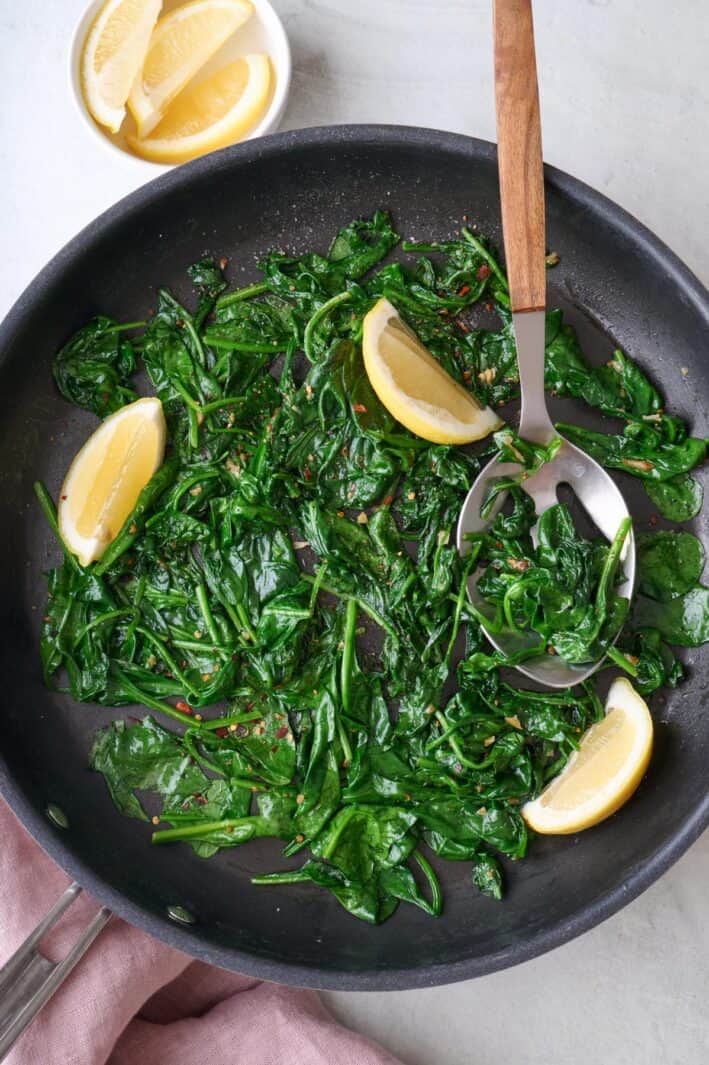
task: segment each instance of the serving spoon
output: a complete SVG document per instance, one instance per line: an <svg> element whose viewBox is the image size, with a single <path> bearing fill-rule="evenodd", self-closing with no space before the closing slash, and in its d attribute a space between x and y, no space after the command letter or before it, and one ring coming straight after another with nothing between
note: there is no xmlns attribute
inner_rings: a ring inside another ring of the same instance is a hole
<svg viewBox="0 0 709 1065"><path fill-rule="evenodd" d="M504 241L513 324L516 341L521 397L519 437L545 446L558 436L561 441L558 453L524 481L524 490L534 499L537 516L558 502L558 486L568 484L600 532L611 542L628 512L623 496L608 473L588 455L559 435L548 416L544 388L546 278L544 193L540 117L531 0L494 0L495 84L500 190ZM484 520L479 513L492 479L521 474L521 466L496 459L489 462L476 479L464 503L457 528L457 546L463 555L471 548L465 536L486 529L505 501L502 492ZM590 676L604 660L573 666L557 656L542 654L516 664L518 671L548 687L561 688L576 684ZM533 648L539 639L506 632L494 633L483 626L486 636L497 650L508 657ZM630 598L635 576L635 546L631 527L621 555L625 578L617 593ZM478 570L468 580L468 595L480 613L489 616L490 607L477 589Z"/></svg>

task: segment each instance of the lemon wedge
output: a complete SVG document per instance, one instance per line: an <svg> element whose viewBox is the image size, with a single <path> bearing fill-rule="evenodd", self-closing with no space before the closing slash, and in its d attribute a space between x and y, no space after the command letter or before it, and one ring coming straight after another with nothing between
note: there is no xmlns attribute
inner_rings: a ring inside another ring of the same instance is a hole
<svg viewBox="0 0 709 1065"><path fill-rule="evenodd" d="M268 55L254 54L236 60L195 86L188 85L173 102L149 138L143 140L130 136L126 139L135 153L149 160L162 163L181 163L240 140L253 127L265 108L269 95L271 83L271 70Z"/></svg>
<svg viewBox="0 0 709 1065"><path fill-rule="evenodd" d="M489 407L482 405L446 372L402 319L394 306L382 297L369 312L363 321L363 356L365 369L375 393L394 418L416 435L435 443L462 444L483 438L504 423Z"/></svg>
<svg viewBox="0 0 709 1065"><path fill-rule="evenodd" d="M253 8L249 0L192 0L160 19L151 36L142 69L133 84L128 100L128 105L136 121L139 139L145 139L158 124L172 101L226 41L251 15Z"/></svg>
<svg viewBox="0 0 709 1065"><path fill-rule="evenodd" d="M541 834L568 834L588 828L610 816L626 802L638 786L650 760L653 738L653 723L646 703L626 678L620 677L612 683L606 702L606 712L603 719L590 727L581 739L579 750L573 754L560 774L550 783L536 800L526 803L521 814L529 826Z"/></svg>
<svg viewBox="0 0 709 1065"><path fill-rule="evenodd" d="M125 406L107 418L92 435L74 458L61 489L57 515L60 532L65 543L84 566L99 558L119 532L135 505L141 491L163 462L166 428L162 405L157 398L143 398Z"/></svg>
<svg viewBox="0 0 709 1065"><path fill-rule="evenodd" d="M152 32L160 12L162 0L107 0L96 17L86 37L81 58L81 75L82 89L86 103L93 117L112 132L117 132L125 116L125 105L136 77L142 66Z"/></svg>

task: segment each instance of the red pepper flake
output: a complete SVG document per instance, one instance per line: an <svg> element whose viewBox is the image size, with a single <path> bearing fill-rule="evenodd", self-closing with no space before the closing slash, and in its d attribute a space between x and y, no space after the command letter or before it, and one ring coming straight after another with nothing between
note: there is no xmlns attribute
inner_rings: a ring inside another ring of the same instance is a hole
<svg viewBox="0 0 709 1065"><path fill-rule="evenodd" d="M312 472L309 467L309 466L305 465L303 473L305 481L310 481L312 478Z"/></svg>
<svg viewBox="0 0 709 1065"><path fill-rule="evenodd" d="M67 501L65 500L69 497L65 494L61 495L61 501Z"/></svg>
<svg viewBox="0 0 709 1065"><path fill-rule="evenodd" d="M456 324L462 332L467 334L470 330L469 326L464 322L460 320L456 320Z"/></svg>
<svg viewBox="0 0 709 1065"><path fill-rule="evenodd" d="M176 709L181 712L187 714L192 714L193 711L191 706L184 700L181 700L176 703Z"/></svg>
<svg viewBox="0 0 709 1065"><path fill-rule="evenodd" d="M280 726L276 731L275 735L276 739L280 740L286 737L289 730L288 726Z"/></svg>
<svg viewBox="0 0 709 1065"><path fill-rule="evenodd" d="M458 290L458 295L462 297L466 295L470 292L470 284L465 284Z"/></svg>
<svg viewBox="0 0 709 1065"><path fill-rule="evenodd" d="M214 730L216 735L220 738L225 738L229 736L229 731L227 727L221 727Z"/></svg>
<svg viewBox="0 0 709 1065"><path fill-rule="evenodd" d="M357 403L353 405L353 411L357 413L367 413L367 407L363 404Z"/></svg>
<svg viewBox="0 0 709 1065"><path fill-rule="evenodd" d="M484 308L487 313L492 313L494 309L492 302L487 302L484 304Z"/></svg>
<svg viewBox="0 0 709 1065"><path fill-rule="evenodd" d="M394 495L388 494L381 502L380 506L384 507L389 506L393 503L394 499Z"/></svg>
<svg viewBox="0 0 709 1065"><path fill-rule="evenodd" d="M476 273L477 280L483 280L487 278L490 274L491 270L489 266L483 263L478 269Z"/></svg>

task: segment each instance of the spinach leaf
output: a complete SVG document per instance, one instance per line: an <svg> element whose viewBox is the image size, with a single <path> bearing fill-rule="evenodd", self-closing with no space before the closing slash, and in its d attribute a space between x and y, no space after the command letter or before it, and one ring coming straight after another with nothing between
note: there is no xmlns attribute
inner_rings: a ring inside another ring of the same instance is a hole
<svg viewBox="0 0 709 1065"><path fill-rule="evenodd" d="M686 474L706 458L706 441L688 436L676 443L654 428L648 428L647 423L630 422L622 434L612 436L564 423L557 423L557 429L573 443L587 452L604 466L619 469L624 472L651 482L664 482L679 475Z"/></svg>
<svg viewBox="0 0 709 1065"><path fill-rule="evenodd" d="M699 585L667 602L662 602L639 595L635 603L632 619L633 626L640 627L656 628L668 643L689 647L697 647L709 640L709 588Z"/></svg>
<svg viewBox="0 0 709 1065"><path fill-rule="evenodd" d="M149 716L141 722L128 726L123 721L117 721L99 733L94 744L90 761L91 768L103 774L114 801L121 812L145 820L149 819L135 791L153 791L162 797L165 809L179 806L196 792L201 792L206 786L206 775L193 762L189 753L176 737L155 723Z"/></svg>
<svg viewBox="0 0 709 1065"><path fill-rule="evenodd" d="M688 592L699 581L704 565L705 556L703 547L697 538L688 532L657 532L638 536L637 544L638 587L643 594L661 601L669 601Z"/></svg>
<svg viewBox="0 0 709 1065"><path fill-rule="evenodd" d="M696 479L686 474L681 474L661 482L648 480L643 483L649 497L663 517L675 522L686 522L697 516L702 507L703 499L703 487Z"/></svg>
<svg viewBox="0 0 709 1065"><path fill-rule="evenodd" d="M64 397L78 406L92 411L103 418L138 397L130 386L130 380L136 369L134 350L131 342L123 336L124 332L142 323L122 325L107 317L101 315L78 331L56 355L53 365L54 376L57 386Z"/></svg>

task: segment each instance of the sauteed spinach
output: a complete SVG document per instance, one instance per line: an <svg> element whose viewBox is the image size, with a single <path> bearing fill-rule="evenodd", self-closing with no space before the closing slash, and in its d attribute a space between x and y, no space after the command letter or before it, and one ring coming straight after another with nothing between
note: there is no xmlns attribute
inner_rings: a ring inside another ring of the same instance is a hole
<svg viewBox="0 0 709 1065"><path fill-rule="evenodd" d="M500 857L522 858L529 840L519 807L562 768L584 730L604 712L592 683L555 693L527 690L512 683L484 638L465 591L477 551L461 559L450 541L462 500L491 445L474 450L429 444L397 425L368 386L359 345L363 315L380 295L390 299L448 371L484 401L503 408L519 391L506 278L487 241L468 228L446 243L400 245L406 261L381 263L400 240L387 213L345 226L326 253L269 254L260 266L264 280L232 291L208 257L188 270L196 294L190 310L164 289L147 323L95 319L74 335L54 360L55 381L67 400L102 417L136 396L135 369L142 366L167 415L171 452L101 561L84 569L65 548L63 562L50 572L40 652L46 681L80 700L116 707L138 704L153 716L115 720L99 733L91 757L122 813L155 823L154 844L185 840L203 857L263 836L281 839L284 857L257 883L311 882L330 891L353 915L371 922L386 920L401 900L440 914L442 893L428 855L470 863L472 885L495 899L504 890ZM636 363L620 351L601 369L588 364L571 327L554 310L548 315L546 385L620 420L624 428L609 436L565 425L562 431L604 463L643 480L657 509L670 519L687 520L701 507L701 490L688 473L705 455L705 441L690 438ZM608 616L618 622L624 609L614 595L614 548L580 539L563 505L543 514L539 548L531 548L529 498L515 488L512 511L500 516L484 550L502 563L490 581L490 596L515 625L530 615L529 575L544 588L546 638L571 659L603 650ZM704 555L691 533L658 532L639 540L640 594L615 658L644 693L679 681L682 671L667 643L694 644L709 638L709 591L698 584ZM495 307L500 326L485 329L473 320L478 309ZM556 622L575 586L574 625ZM54 504L40 485L39 500L56 535ZM607 615L601 624L594 610L603 596Z"/></svg>

